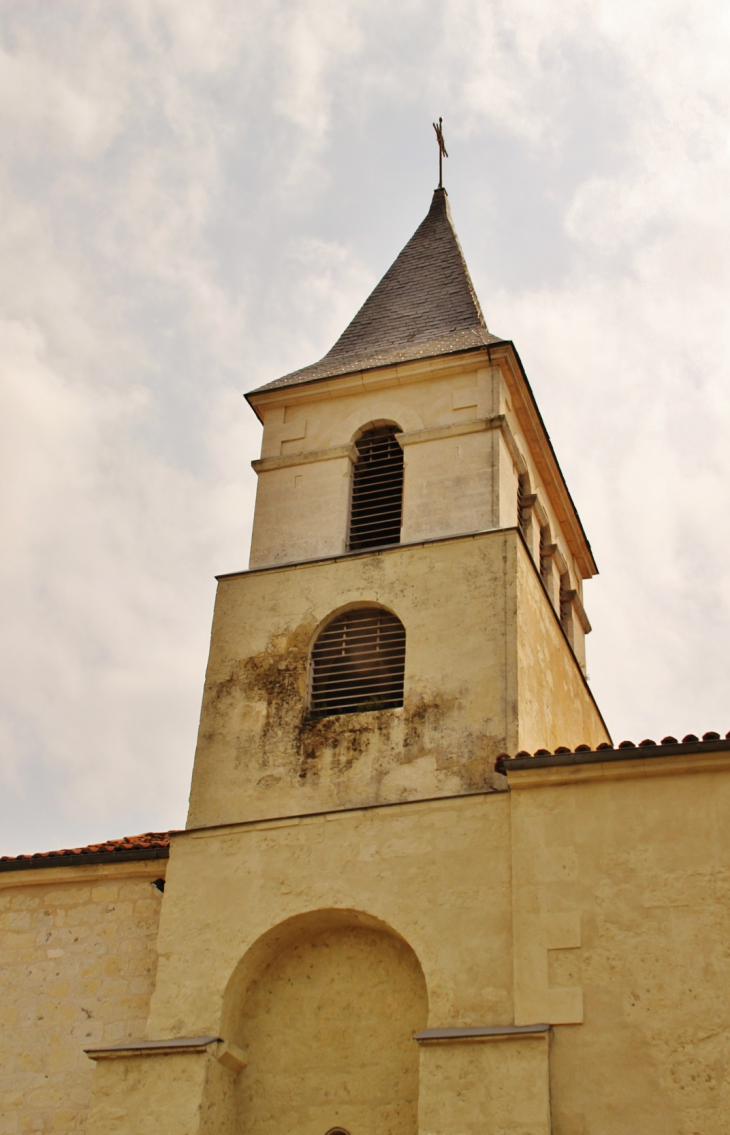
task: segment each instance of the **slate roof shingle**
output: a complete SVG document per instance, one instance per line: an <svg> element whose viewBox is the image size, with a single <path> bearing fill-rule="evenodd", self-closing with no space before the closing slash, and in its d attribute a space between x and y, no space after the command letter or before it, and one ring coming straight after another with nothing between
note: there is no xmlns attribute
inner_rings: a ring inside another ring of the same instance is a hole
<svg viewBox="0 0 730 1135"><path fill-rule="evenodd" d="M445 189L436 189L427 216L331 350L319 361L267 384L252 394L395 363L455 353L503 341L489 332L454 228Z"/></svg>

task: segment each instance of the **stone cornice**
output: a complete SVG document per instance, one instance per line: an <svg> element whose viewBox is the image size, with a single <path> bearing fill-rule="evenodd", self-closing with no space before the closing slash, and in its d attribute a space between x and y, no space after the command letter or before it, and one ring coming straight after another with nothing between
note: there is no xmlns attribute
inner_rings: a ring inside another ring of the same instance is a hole
<svg viewBox="0 0 730 1135"><path fill-rule="evenodd" d="M289 467L338 459L349 458L354 464L357 459L357 449L354 444L350 443L344 445L334 446L323 449L306 451L279 456L258 459L251 461L251 466L257 474Z"/></svg>
<svg viewBox="0 0 730 1135"><path fill-rule="evenodd" d="M431 427L415 431L402 432L396 435L402 447L474 433L486 431L499 430L502 434L508 449L519 471L524 472L526 467L511 429L505 415L500 414L485 418L476 418L443 426Z"/></svg>
<svg viewBox="0 0 730 1135"><path fill-rule="evenodd" d="M589 634L592 629L590 622L584 608L579 592L575 589L561 590L561 601L563 599L571 604L585 634Z"/></svg>
<svg viewBox="0 0 730 1135"><path fill-rule="evenodd" d="M339 376L320 379L305 384L257 391L244 395L260 418L259 408L317 402L356 392L365 393L369 391L421 382L439 374L450 374L471 373L488 359L486 345L448 355L430 357L363 370L355 371Z"/></svg>

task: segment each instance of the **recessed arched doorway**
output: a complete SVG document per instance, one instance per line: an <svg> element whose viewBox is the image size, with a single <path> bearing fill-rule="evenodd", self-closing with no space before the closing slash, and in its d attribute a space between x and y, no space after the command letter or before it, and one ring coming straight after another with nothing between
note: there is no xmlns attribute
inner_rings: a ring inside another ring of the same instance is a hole
<svg viewBox="0 0 730 1135"><path fill-rule="evenodd" d="M333 1131L355 1135L417 1135L418 1049L412 1038L427 1022L427 996L424 976L414 951L403 939L381 923L357 912L318 911L290 920L251 951L252 957L244 960L227 993L222 1033L247 1052L247 1063L227 1092L230 1129L249 1135L281 1135L282 1130L295 1130L298 1135L326 1135Z"/></svg>

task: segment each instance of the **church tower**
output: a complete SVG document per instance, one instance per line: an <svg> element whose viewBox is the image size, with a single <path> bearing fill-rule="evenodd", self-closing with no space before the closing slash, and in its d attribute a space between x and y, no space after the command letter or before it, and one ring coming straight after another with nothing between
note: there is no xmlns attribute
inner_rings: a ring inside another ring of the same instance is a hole
<svg viewBox="0 0 730 1135"><path fill-rule="evenodd" d="M437 189L425 220L325 358L247 395L264 427L249 570L220 576L186 831L173 836L158 942L159 969L145 1041L94 1054L99 1063L89 1134L246 1135L407 1135L498 1130L549 1135L547 1040L549 1022L580 1020L575 997L553 995L534 955L533 908L526 899L518 980L512 881L513 841L507 777L494 769L500 753L604 744L610 739L585 678L583 581L597 573L593 557L515 347L488 330L454 229L446 191ZM550 923L550 950L574 946L571 927ZM476 1037L507 1044L451 1044Z"/></svg>
<svg viewBox="0 0 730 1135"><path fill-rule="evenodd" d="M247 397L264 426L249 571L220 578L189 820L194 825L459 793L495 785L494 760L499 753L605 741L605 728L585 680L585 635L590 627L582 602L582 582L596 573L595 562L515 348L488 331L451 219L447 194L439 188L424 221L330 352L319 362L268 384Z"/></svg>

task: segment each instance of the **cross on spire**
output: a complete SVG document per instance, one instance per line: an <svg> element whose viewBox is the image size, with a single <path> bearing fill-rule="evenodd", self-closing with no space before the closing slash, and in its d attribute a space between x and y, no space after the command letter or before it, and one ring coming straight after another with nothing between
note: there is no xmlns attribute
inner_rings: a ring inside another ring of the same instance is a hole
<svg viewBox="0 0 730 1135"><path fill-rule="evenodd" d="M443 189L443 158L448 157L448 153L445 147L442 129L443 118L439 117L438 124L434 123L432 124L435 131L439 148L439 189Z"/></svg>

